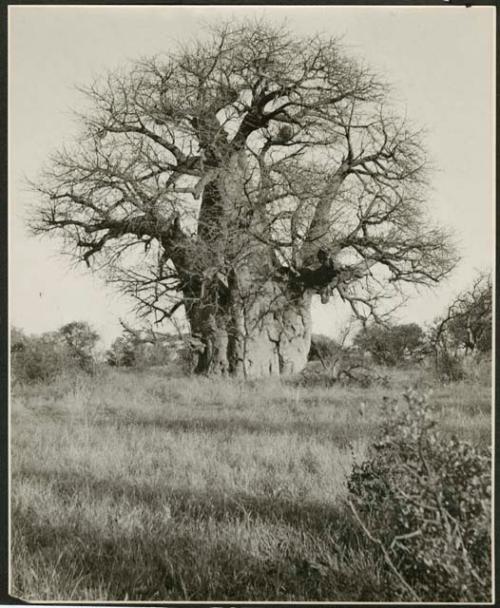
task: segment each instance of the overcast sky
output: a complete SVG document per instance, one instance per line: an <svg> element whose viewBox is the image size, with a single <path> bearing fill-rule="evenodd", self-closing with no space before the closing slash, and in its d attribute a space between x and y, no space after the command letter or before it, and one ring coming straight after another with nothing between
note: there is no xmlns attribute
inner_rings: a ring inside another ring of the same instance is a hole
<svg viewBox="0 0 500 608"><path fill-rule="evenodd" d="M404 104L410 121L427 129L427 147L436 169L428 202L431 217L451 227L462 254L462 262L447 282L434 291L418 293L399 315L400 320L426 323L441 312L453 294L467 286L478 269L492 269L494 250L494 7L355 7L333 6L202 7L9 6L10 317L11 323L31 333L55 329L72 320L87 320L108 342L120 332L118 317L133 318L129 313L131 306L96 277L61 257L54 241L30 238L26 228L27 209L35 201L24 185L24 176L35 179L48 155L78 131L71 111L83 105L74 85L89 83L96 75L140 57L164 52L176 44L198 36L204 23L253 15L288 24L299 36L319 32L342 37L347 51L361 57L393 84L394 98ZM346 315L338 301L325 306L316 303L313 308L313 331L335 335Z"/></svg>

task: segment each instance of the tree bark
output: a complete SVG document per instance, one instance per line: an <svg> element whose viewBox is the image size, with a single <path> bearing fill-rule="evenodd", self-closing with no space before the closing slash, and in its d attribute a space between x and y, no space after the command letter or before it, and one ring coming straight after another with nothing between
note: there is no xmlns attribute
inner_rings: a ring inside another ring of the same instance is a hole
<svg viewBox="0 0 500 608"><path fill-rule="evenodd" d="M279 275L271 248L264 239L255 238L252 234L266 235L265 211L257 205L252 206L244 190L249 172L244 151L240 150L231 155L224 169L218 169L215 178L204 187L198 225L198 238L206 252L203 271L200 275L197 297L190 296L186 311L193 336L203 345L196 368L197 373L232 375L240 377L257 377L287 375L301 371L307 362L311 336L311 286L297 283L297 276Z"/></svg>
<svg viewBox="0 0 500 608"><path fill-rule="evenodd" d="M232 375L244 378L286 375L300 372L306 364L311 342L311 293L297 293L275 281L267 281L259 291L242 297L241 289L234 285L230 286L227 302L216 305L212 299L212 304L199 300L191 307L189 317L192 333L203 345L196 368L197 373Z"/></svg>

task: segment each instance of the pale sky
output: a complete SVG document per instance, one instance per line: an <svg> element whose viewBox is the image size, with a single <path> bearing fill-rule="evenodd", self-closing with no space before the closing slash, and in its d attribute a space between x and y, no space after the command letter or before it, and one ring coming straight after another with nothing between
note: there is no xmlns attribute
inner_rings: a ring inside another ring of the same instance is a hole
<svg viewBox="0 0 500 608"><path fill-rule="evenodd" d="M162 6L9 6L9 100L10 322L32 334L55 329L72 320L87 320L108 342L120 333L119 316L132 322L131 305L96 276L61 256L55 241L29 237L26 227L27 208L35 201L24 185L24 177L35 178L49 154L78 131L71 112L84 104L74 85L89 83L97 75L138 58L168 51L175 43L198 37L203 24L229 18L260 16L288 24L299 36L319 32L342 37L347 51L361 58L393 84L393 98L404 104L410 121L427 129L426 145L436 168L429 199L430 217L452 228L463 259L448 281L434 290L416 294L407 307L399 312L399 320L424 324L442 312L454 293L468 286L477 270L493 268L494 261L494 151L495 13L493 7L402 7L290 6L244 7ZM344 323L346 309L336 300L327 305L313 304L313 331L335 336Z"/></svg>

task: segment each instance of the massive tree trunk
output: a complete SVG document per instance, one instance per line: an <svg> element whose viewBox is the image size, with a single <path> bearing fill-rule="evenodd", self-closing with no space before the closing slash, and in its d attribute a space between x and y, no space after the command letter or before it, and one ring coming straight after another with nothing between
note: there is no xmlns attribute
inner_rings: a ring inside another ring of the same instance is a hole
<svg viewBox="0 0 500 608"><path fill-rule="evenodd" d="M243 295L241 287L235 279L229 287L225 301L215 303L216 296L209 302L199 299L189 309L189 319L193 336L203 344L196 369L198 373L228 374L244 377L274 376L299 372L306 364L311 338L311 315L310 311L311 295L307 293L295 293L287 287L273 281L266 282L259 290Z"/></svg>
<svg viewBox="0 0 500 608"><path fill-rule="evenodd" d="M224 374L246 377L275 376L299 372L306 365L311 339L311 301L313 289L298 277L279 265L271 248L263 237L268 229L264 206L255 205L251 207L248 198L243 191L247 172L245 152L238 152L231 157L223 171L219 170L216 178L204 187L198 226L198 242L202 242L206 255L201 259L194 293L192 280L189 293L185 293L185 306L193 337L202 345L196 368L197 373Z"/></svg>

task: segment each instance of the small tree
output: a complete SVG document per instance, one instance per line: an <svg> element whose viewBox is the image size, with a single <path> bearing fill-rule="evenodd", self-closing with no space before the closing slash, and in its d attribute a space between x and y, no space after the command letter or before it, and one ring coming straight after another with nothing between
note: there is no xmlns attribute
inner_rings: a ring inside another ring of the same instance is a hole
<svg viewBox="0 0 500 608"><path fill-rule="evenodd" d="M11 334L10 359L12 380L24 383L45 382L54 379L68 363L68 354L56 332L48 332L39 336L27 335L21 330L13 327Z"/></svg>
<svg viewBox="0 0 500 608"><path fill-rule="evenodd" d="M63 326L56 331L46 332L40 335L27 335L21 330L13 328L11 332L11 369L13 378L24 382L49 381L65 370L78 369L93 373L95 366L95 346L100 336L85 322L73 322Z"/></svg>
<svg viewBox="0 0 500 608"><path fill-rule="evenodd" d="M435 358L436 369L452 380L461 379L465 373L463 365L465 356L471 355L491 353L492 339L492 324L493 308L491 275L487 273L480 273L474 280L471 287L456 296L442 317L436 320L430 332L430 342Z"/></svg>
<svg viewBox="0 0 500 608"><path fill-rule="evenodd" d="M95 362L95 347L100 338L98 333L93 330L87 322L81 321L77 321L66 324L57 331L67 347L69 355L74 359L77 366L87 371L93 371Z"/></svg>
<svg viewBox="0 0 500 608"><path fill-rule="evenodd" d="M114 367L130 367L134 366L136 360L135 357L135 350L134 345L131 340L124 336L120 336L114 340L110 348L106 353L106 360L108 364Z"/></svg>
<svg viewBox="0 0 500 608"><path fill-rule="evenodd" d="M137 62L131 69L107 75L84 91L90 103L78 144L55 155L36 188L43 201L32 217L34 232L60 234L67 249L91 267L95 258L108 268L108 279L133 296L142 312L154 312L158 321L169 318L182 306L194 340L202 344L196 371L251 376L299 372L307 360L311 335L310 300L316 292L325 303L335 291L363 318L376 313L378 301L399 294L403 283L433 284L449 273L456 260L446 232L429 224L424 205L428 166L420 132L398 117L387 100L387 87L369 68L345 55L337 40L316 36L300 39L283 27L245 22L215 27L206 40L166 55Z"/></svg>
<svg viewBox="0 0 500 608"><path fill-rule="evenodd" d="M492 316L493 308L491 275L486 273L480 273L474 280L471 287L456 296L441 319L436 322L434 332L434 342L439 344L443 347L457 351L463 351L464 353L485 352L491 351L492 339Z"/></svg>
<svg viewBox="0 0 500 608"><path fill-rule="evenodd" d="M410 324L390 325L385 326L374 324L362 329L354 338L354 344L363 351L370 353L376 363L391 366L411 360L414 361L422 358L425 352L425 336L421 327L415 323Z"/></svg>

